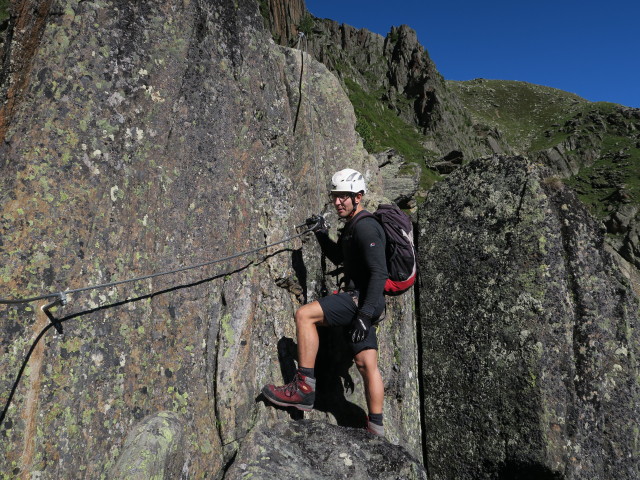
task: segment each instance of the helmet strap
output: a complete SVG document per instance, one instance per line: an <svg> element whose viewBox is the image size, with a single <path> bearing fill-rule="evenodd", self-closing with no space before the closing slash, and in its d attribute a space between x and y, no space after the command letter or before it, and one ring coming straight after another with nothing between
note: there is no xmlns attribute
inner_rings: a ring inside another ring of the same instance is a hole
<svg viewBox="0 0 640 480"><path fill-rule="evenodd" d="M357 193L352 193L351 195L352 205L353 203L353 208L349 215L349 219L353 218L353 216L354 216L359 203L356 203L355 199L357 195Z"/></svg>

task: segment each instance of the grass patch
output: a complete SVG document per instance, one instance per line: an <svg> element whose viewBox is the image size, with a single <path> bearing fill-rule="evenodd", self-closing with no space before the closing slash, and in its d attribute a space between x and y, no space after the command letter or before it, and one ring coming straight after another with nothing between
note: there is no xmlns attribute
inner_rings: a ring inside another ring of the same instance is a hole
<svg viewBox="0 0 640 480"><path fill-rule="evenodd" d="M477 79L463 82L455 81L447 81L447 85L458 95L476 123L497 127L503 134L509 144L520 150L530 150L533 142L547 138L545 132L553 125L562 125L585 106L591 105L588 101L576 95L556 89L524 82Z"/></svg>
<svg viewBox="0 0 640 480"><path fill-rule="evenodd" d="M550 134L545 133L541 136L537 138L532 140L529 146L529 150L533 152L539 151L546 150L555 146L561 143L571 136L568 133L560 131L553 131L548 133Z"/></svg>
<svg viewBox="0 0 640 480"><path fill-rule="evenodd" d="M583 203L587 205L595 216L602 219L606 217L622 203L629 203L640 204L640 150L633 139L621 136L607 135L603 141L601 157L592 165L582 168L579 173L567 181L567 184L575 190Z"/></svg>
<svg viewBox="0 0 640 480"><path fill-rule="evenodd" d="M0 0L0 23L3 22L9 18L9 8L10 0Z"/></svg>
<svg viewBox="0 0 640 480"><path fill-rule="evenodd" d="M357 120L356 129L362 138L365 148L371 153L377 153L391 148L397 151L408 162L417 164L421 170L421 188L428 189L441 178L437 173L427 168L424 160L432 153L423 147L424 136L417 131L415 127L402 120L379 99L379 95L366 92L360 85L345 76L344 80L350 100L353 105Z"/></svg>

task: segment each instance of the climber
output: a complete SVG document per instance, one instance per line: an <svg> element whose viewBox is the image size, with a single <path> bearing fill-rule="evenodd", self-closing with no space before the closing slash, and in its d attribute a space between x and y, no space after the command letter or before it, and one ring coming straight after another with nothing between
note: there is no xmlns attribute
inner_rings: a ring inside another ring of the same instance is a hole
<svg viewBox="0 0 640 480"><path fill-rule="evenodd" d="M364 210L361 201L367 189L362 174L352 169L345 169L333 174L330 197L337 214L346 224L337 243L329 238L327 224L320 216L313 229L322 250L335 265L344 264L346 286L343 292L324 297L300 307L295 315L298 350L298 370L292 382L283 386L266 385L261 392L273 404L286 407L291 406L304 411L313 410L316 383L314 369L319 346L318 327L349 327L348 340L354 355L355 363L363 379L368 410L367 430L377 435L384 435L383 418L383 405L384 391L382 378L378 367L376 325L385 309L384 287L387 276L385 253L385 234L379 223L372 216L363 216L355 221Z"/></svg>

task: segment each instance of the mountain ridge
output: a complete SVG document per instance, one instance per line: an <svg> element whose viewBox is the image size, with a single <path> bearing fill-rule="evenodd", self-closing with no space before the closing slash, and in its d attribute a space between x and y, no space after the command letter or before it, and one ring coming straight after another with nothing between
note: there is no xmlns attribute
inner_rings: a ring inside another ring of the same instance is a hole
<svg viewBox="0 0 640 480"><path fill-rule="evenodd" d="M409 26L392 27L386 36L326 19L314 18L299 0L294 13L280 8L275 9L286 16L287 31L273 30L273 18L264 18L276 41L284 44L298 42L298 26L304 24L304 46L339 77L354 107L357 119L357 130L369 151L380 154L390 148L403 158L402 162L416 164L420 169L420 187L414 195L419 203L434 183L471 159L491 154L524 154L544 164L577 192L580 198L616 238L610 237L611 246L628 261L640 267L640 239L636 234L640 218L628 215L629 205L640 207L640 114L640 110L608 102L590 102L572 93L527 82L478 79L467 81L452 81L444 79ZM281 0L269 0L270 5L281 5Z"/></svg>
<svg viewBox="0 0 640 480"><path fill-rule="evenodd" d="M633 264L624 273L611 260L636 248L633 203L611 212L621 254L605 243L603 221L591 217L556 170L593 165L592 185L619 183L600 160L633 167L634 111L582 112L548 132L562 141L542 150L540 159L511 155L503 134L494 126L476 123L405 26L384 38L334 23L314 23L301 1L151 0L139 1L23 0L23 17L10 17L3 46L2 98L14 91L12 113L2 117L7 133L0 146L0 284L3 299L102 284L100 290L76 291L52 312L65 329L60 336L38 303L0 306L0 395L3 402L16 387L0 429L0 478L240 478L258 472L298 471L313 477L401 475L434 478L491 479L538 473L560 480L638 479L638 362L638 297L633 290ZM361 379L341 329L320 329L316 407L302 422L300 413L271 406L258 394L264 384L288 382L296 368L295 310L338 287L339 273L323 259L313 236L297 236L306 216L323 212L336 239L340 223L325 193L331 173L346 167L358 169L367 179L366 209L401 197L412 211L421 277L410 294L388 299L386 317L380 324L379 366L385 382L385 440L364 432L367 405ZM119 281L219 258L231 261L126 284ZM26 56L19 30L29 15L43 29ZM335 71L318 62L294 32L298 25L334 65ZM279 42L264 25L271 14L279 16ZM392 149L394 145L416 155L410 162ZM367 151L363 139L382 149ZM615 188L622 204L627 190Z"/></svg>

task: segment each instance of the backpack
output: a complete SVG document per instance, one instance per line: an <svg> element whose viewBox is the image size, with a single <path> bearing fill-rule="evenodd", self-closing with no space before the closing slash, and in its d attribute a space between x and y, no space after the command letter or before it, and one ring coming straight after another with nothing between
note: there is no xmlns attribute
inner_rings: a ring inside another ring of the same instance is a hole
<svg viewBox="0 0 640 480"><path fill-rule="evenodd" d="M384 294L392 296L402 294L414 284L417 274L417 268L416 253L413 236L413 226L410 218L395 205L391 204L381 204L373 214L366 211L359 215L358 219L370 216L375 218L383 228L386 238L386 263L389 277L385 283Z"/></svg>

